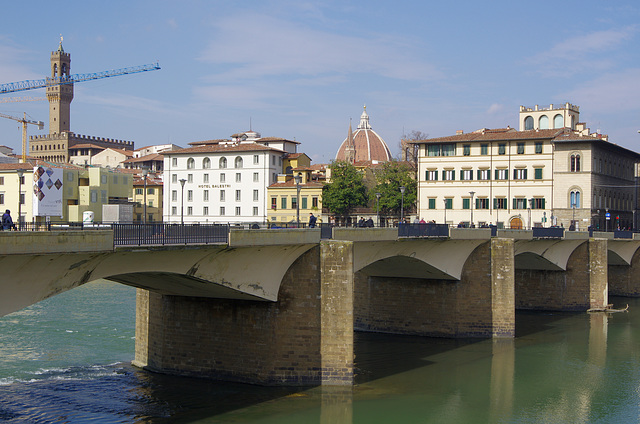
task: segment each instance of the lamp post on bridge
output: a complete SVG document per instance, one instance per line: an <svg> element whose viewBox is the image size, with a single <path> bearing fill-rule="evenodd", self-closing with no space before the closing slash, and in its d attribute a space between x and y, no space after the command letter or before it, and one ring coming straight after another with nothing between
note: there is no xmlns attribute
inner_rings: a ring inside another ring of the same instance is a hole
<svg viewBox="0 0 640 424"><path fill-rule="evenodd" d="M470 196L470 223L469 225L471 229L474 226L473 221L473 203L475 192L476 191L471 191L469 192Z"/></svg>
<svg viewBox="0 0 640 424"><path fill-rule="evenodd" d="M301 184L302 177L299 172L299 174L295 176L294 177L297 192L296 197L296 219L297 227L295 228L300 228L299 207Z"/></svg>
<svg viewBox="0 0 640 424"><path fill-rule="evenodd" d="M400 222L403 223L404 223L403 210L404 196L405 190L405 186L401 186L399 187L401 194L401 218Z"/></svg>
<svg viewBox="0 0 640 424"><path fill-rule="evenodd" d="M532 223L532 211L534 203L534 199L532 198L531 197L528 201L529 204L528 211L529 229L531 230L533 226Z"/></svg>
<svg viewBox="0 0 640 424"><path fill-rule="evenodd" d="M180 179L181 189L181 225L184 225L184 219L183 221L184 215L184 186L186 182L186 179Z"/></svg>
<svg viewBox="0 0 640 424"><path fill-rule="evenodd" d="M144 196L143 217L143 224L146 224L147 201L147 180L148 170L147 168L143 168L143 172L142 173L144 181L144 193L143 191Z"/></svg>
<svg viewBox="0 0 640 424"><path fill-rule="evenodd" d="M17 170L17 171L19 187L18 194L18 217L17 215L18 228L20 231L21 223L21 210L22 200L21 191L22 179L24 174L24 170L20 169Z"/></svg>
<svg viewBox="0 0 640 424"><path fill-rule="evenodd" d="M447 203L447 199L445 199L447 198L443 199L444 207L444 224L446 225L447 221L446 223L446 217Z"/></svg>
<svg viewBox="0 0 640 424"><path fill-rule="evenodd" d="M379 207L379 200L381 196L381 193L377 192L375 193L376 199L376 206L377 222L377 226L380 227Z"/></svg>

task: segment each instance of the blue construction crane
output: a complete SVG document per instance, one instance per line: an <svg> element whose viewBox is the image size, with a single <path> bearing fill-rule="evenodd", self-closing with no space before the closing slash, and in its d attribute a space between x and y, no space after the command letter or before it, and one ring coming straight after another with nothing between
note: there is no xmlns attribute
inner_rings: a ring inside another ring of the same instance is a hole
<svg viewBox="0 0 640 424"><path fill-rule="evenodd" d="M29 90L67 84L117 76L161 69L158 63L118 69L100 72L84 74L73 74L73 75L33 80L28 80L12 83L0 84L0 94Z"/></svg>

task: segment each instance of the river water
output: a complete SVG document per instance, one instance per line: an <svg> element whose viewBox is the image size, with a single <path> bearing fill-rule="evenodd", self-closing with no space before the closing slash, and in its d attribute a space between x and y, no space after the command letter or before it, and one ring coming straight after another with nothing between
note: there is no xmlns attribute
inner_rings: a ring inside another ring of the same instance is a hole
<svg viewBox="0 0 640 424"><path fill-rule="evenodd" d="M640 422L640 299L610 298L616 306L629 304L629 312L613 314L561 313L517 313L517 337L512 340L453 340L361 333L356 334L357 383L354 387L272 388L161 375L140 371L130 365L134 350L135 289L104 281L87 284L0 319L0 422L15 423L322 423L585 423Z"/></svg>

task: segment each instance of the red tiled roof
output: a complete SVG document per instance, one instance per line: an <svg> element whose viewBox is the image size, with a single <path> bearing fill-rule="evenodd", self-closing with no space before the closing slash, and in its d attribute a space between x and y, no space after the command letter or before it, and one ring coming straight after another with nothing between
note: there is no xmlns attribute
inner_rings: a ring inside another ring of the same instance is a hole
<svg viewBox="0 0 640 424"><path fill-rule="evenodd" d="M231 140L221 139L215 139L211 140L207 140L194 142L189 142L188 145L198 146L202 145L217 144L221 142L229 141Z"/></svg>
<svg viewBox="0 0 640 424"><path fill-rule="evenodd" d="M130 158L122 162L125 163L134 163L150 161L163 161L163 157L161 154L155 153L136 158Z"/></svg>
<svg viewBox="0 0 640 424"><path fill-rule="evenodd" d="M265 142L278 141L282 141L291 143L300 144L300 142L293 140L289 140L284 138L278 137L262 137L255 141L259 143Z"/></svg>
<svg viewBox="0 0 640 424"><path fill-rule="evenodd" d="M90 148L104 150L106 149L106 147L100 146L93 144L87 143L84 143L80 144L76 144L72 146L69 147L69 151L70 150L81 148Z"/></svg>
<svg viewBox="0 0 640 424"><path fill-rule="evenodd" d="M232 152L261 151L270 151L283 152L282 150L260 144L250 143L245 143L236 145L228 144L219 145L217 144L200 146L173 151L160 152L161 155L169 155L197 153L209 153Z"/></svg>
<svg viewBox="0 0 640 424"><path fill-rule="evenodd" d="M411 141L410 143L415 144L440 143L445 142L486 141L499 141L535 139L552 139L565 130L563 129L540 130L522 131L504 131L496 132L485 129L469 133L422 140Z"/></svg>
<svg viewBox="0 0 640 424"><path fill-rule="evenodd" d="M285 182L279 182L269 185L269 187L278 188L292 187L296 187L295 181L292 177L291 179ZM302 188L306 187L310 188L317 187L322 187L326 184L320 182L314 181L308 181L308 182L304 184L299 184Z"/></svg>

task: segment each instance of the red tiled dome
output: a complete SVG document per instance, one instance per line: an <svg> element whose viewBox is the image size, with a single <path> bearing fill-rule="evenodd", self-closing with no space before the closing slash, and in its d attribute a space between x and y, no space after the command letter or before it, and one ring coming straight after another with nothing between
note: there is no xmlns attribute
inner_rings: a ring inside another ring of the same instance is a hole
<svg viewBox="0 0 640 424"><path fill-rule="evenodd" d="M383 162L391 160L392 156L388 147L382 138L374 131L371 128L365 106L360 122L355 132L351 133L351 124L349 130L350 138L349 136L344 140L339 149L336 156L336 161L347 161L351 162L370 161L374 161ZM350 150L356 150L354 157L350 160ZM348 146L352 145L351 149Z"/></svg>

